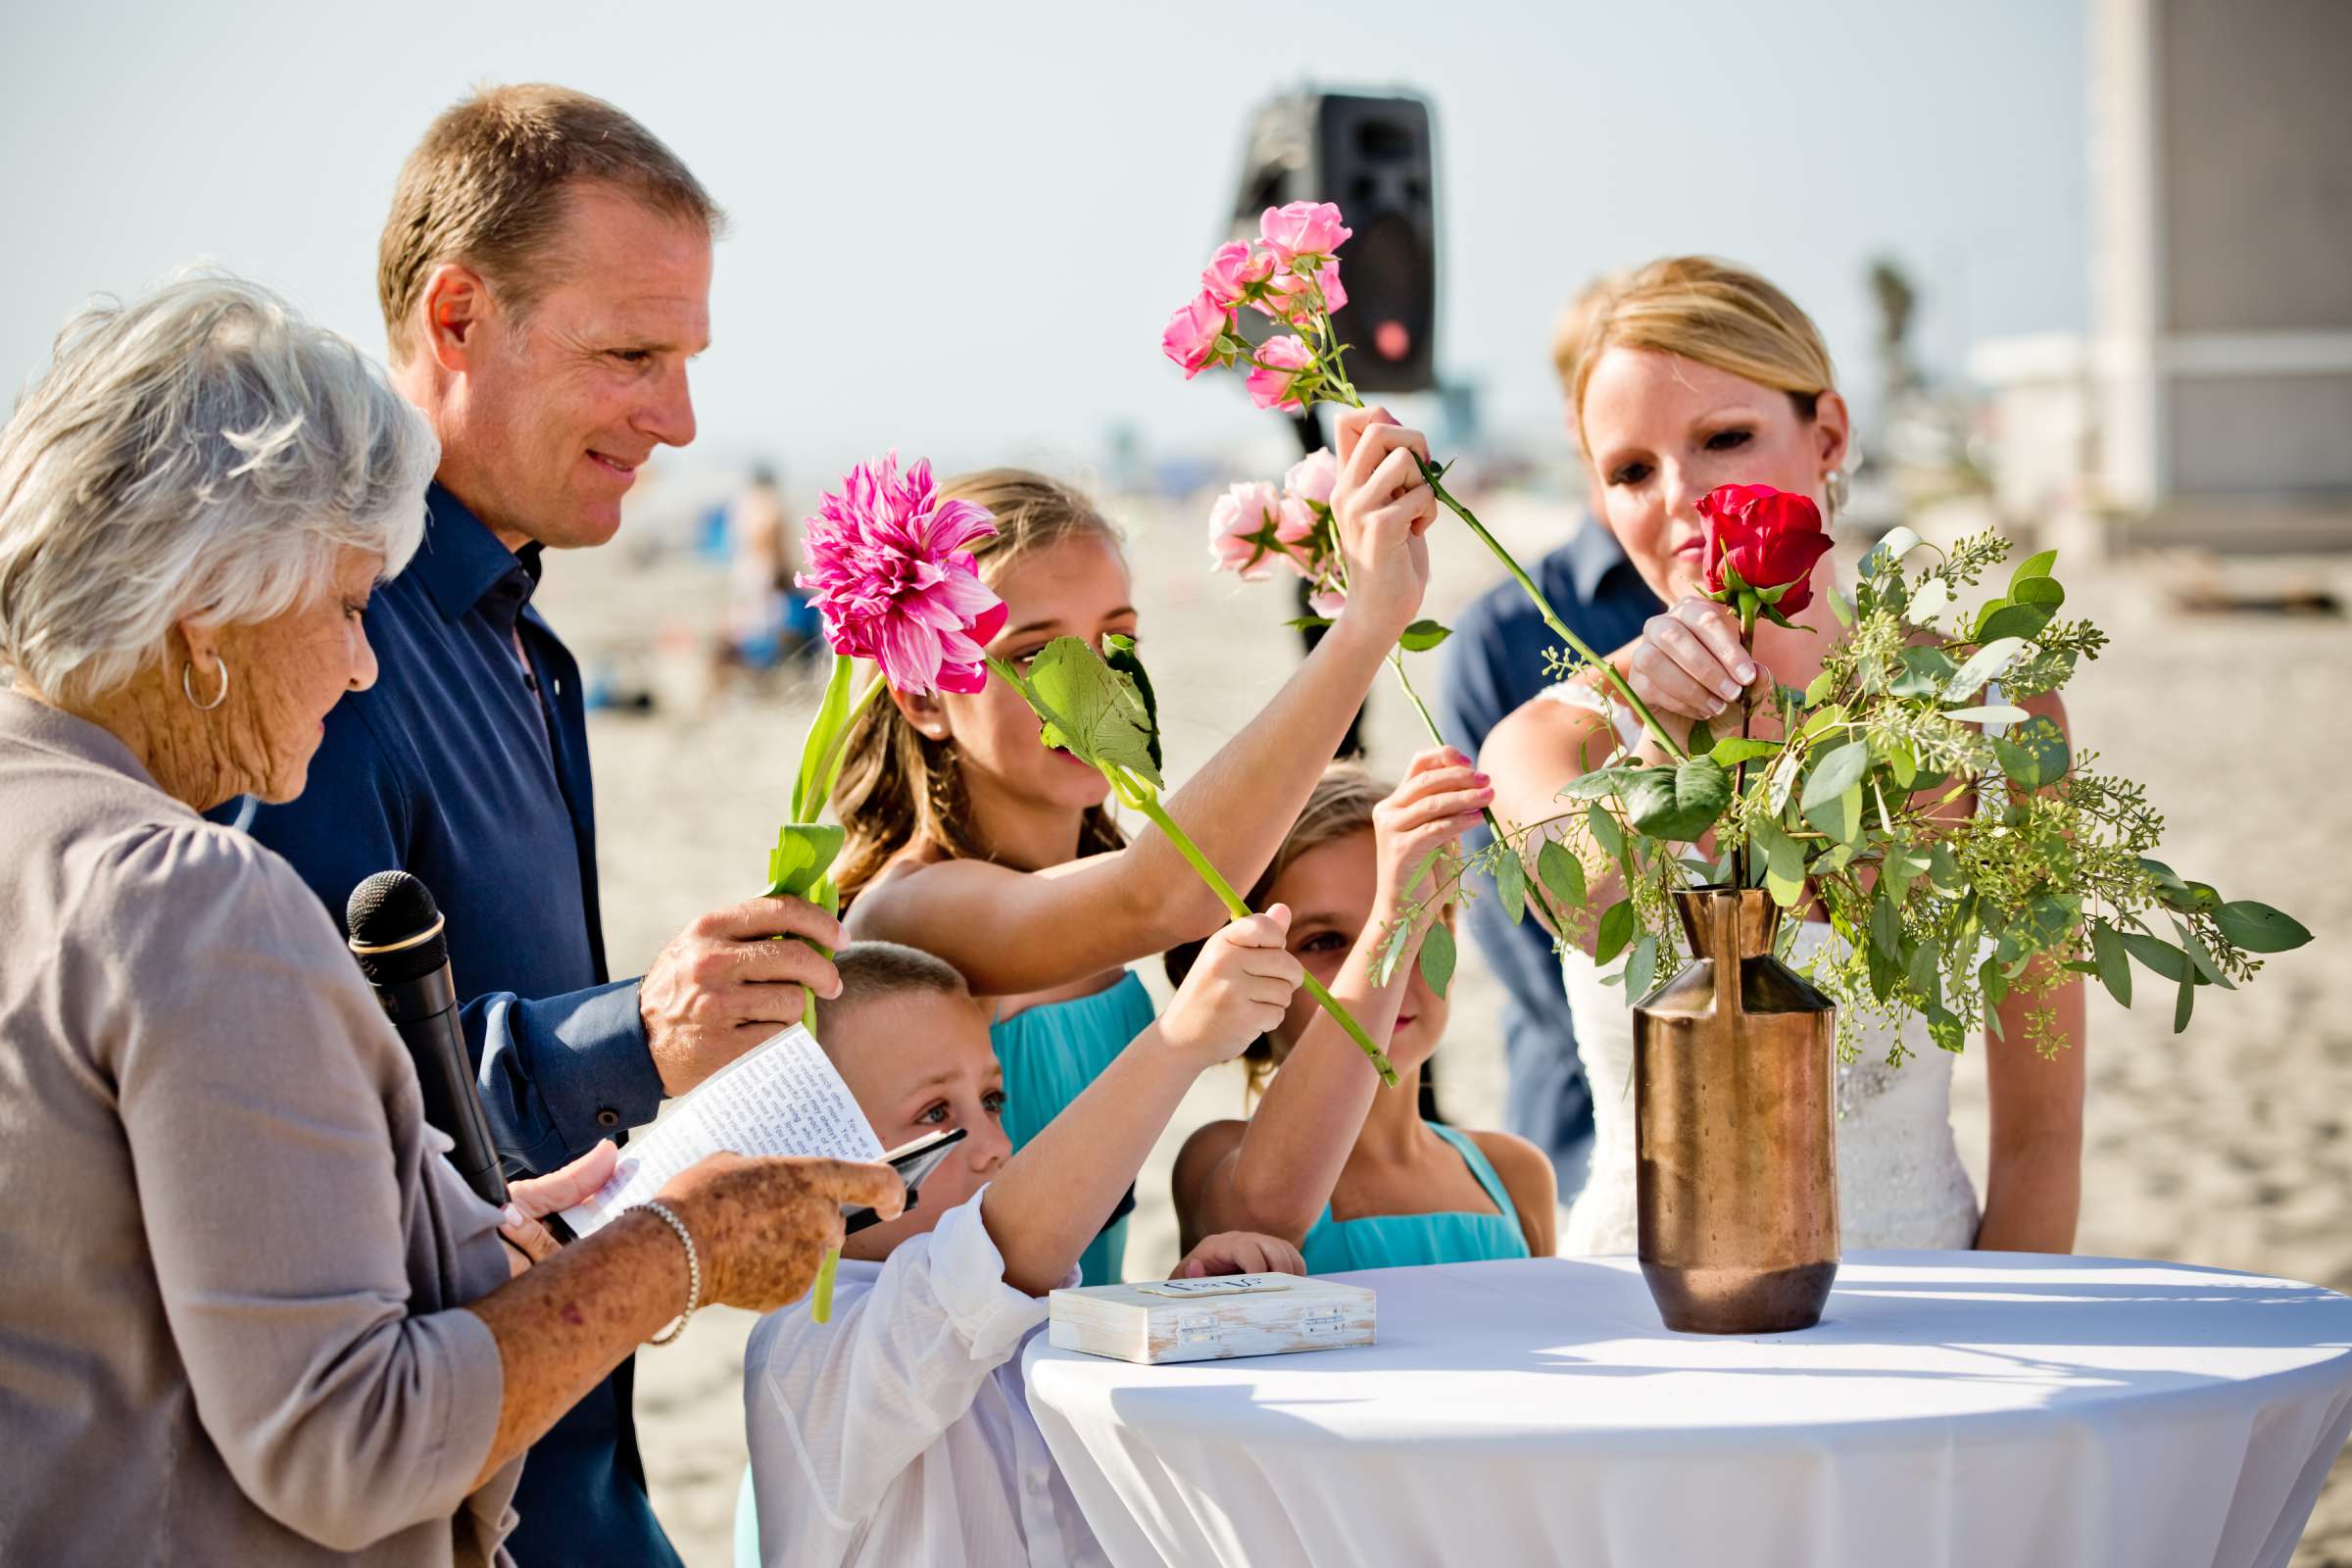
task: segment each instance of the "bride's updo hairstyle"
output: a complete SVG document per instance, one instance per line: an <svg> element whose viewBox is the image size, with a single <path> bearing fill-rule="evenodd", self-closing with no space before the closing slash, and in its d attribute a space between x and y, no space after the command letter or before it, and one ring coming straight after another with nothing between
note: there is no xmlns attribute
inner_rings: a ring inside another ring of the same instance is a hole
<svg viewBox="0 0 2352 1568"><path fill-rule="evenodd" d="M933 740L921 734L890 700L867 703L845 739L845 756L834 803L847 836L835 873L845 904L876 876L893 856L913 842L929 842L956 858L985 858L989 851L971 835L968 803L952 740ZM1081 491L1038 472L1005 466L948 478L939 488L940 498L974 502L994 514L997 533L972 547L982 581L995 589L1012 566L1029 555L1075 537L1099 538L1119 549L1120 535ZM1078 852L1080 856L1115 851L1127 842L1106 808L1099 806L1086 809Z"/></svg>
<svg viewBox="0 0 2352 1568"><path fill-rule="evenodd" d="M1655 261L1617 280L1588 318L1582 341L1571 353L1564 344L1555 348L1555 362L1573 376L1570 392L1580 443L1584 438L1585 394L1596 363L1607 350L1620 347L1673 355L1788 394L1801 421L1815 419L1821 395L1836 390L1832 361L1818 326L1786 293L1756 273L1716 259L1687 255Z"/></svg>

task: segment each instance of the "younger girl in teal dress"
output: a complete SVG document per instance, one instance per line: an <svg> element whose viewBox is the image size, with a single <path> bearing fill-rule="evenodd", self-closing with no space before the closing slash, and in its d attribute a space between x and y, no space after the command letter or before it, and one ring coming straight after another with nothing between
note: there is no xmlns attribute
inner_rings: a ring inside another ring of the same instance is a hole
<svg viewBox="0 0 2352 1568"><path fill-rule="evenodd" d="M1216 1231L1248 1227L1296 1242L1310 1273L1551 1254L1554 1250L1555 1180L1549 1161L1534 1145L1506 1133L1458 1130L1424 1120L1418 1104L1421 1070L1442 1038L1448 1007L1420 975L1417 956L1430 922L1451 922L1451 908L1424 908L1404 956L1386 986L1373 983L1373 964L1389 921L1409 905L1431 903L1426 871L1417 894L1408 895L1407 880L1478 823L1493 791L1460 753L1444 748L1417 756L1401 784L1391 792L1353 766L1329 769L1249 902L1254 908L1281 902L1293 910L1288 945L1386 1050L1400 1077L1397 1087L1384 1090L1364 1054L1311 1003L1294 1006L1276 1033L1259 1044L1275 1070L1250 1119L1211 1123L1190 1138L1175 1166L1173 1194L1185 1245ZM1170 971L1181 973L1190 953L1170 954Z"/></svg>
<svg viewBox="0 0 2352 1568"><path fill-rule="evenodd" d="M1006 683L992 678L978 694L904 695L868 706L851 730L835 804L848 832L838 870L853 938L900 942L947 959L988 1009L1006 1095L1003 1125L1018 1151L1091 1083L1153 1018L1147 991L1126 966L1218 930L1228 916L1172 844L1149 825L1130 843L1103 808L1109 786L1095 768L1040 744L1038 719ZM1416 615L1428 573L1424 530L1437 506L1413 460L1421 445L1377 411L1350 411L1340 419L1334 507L1348 563L1350 601L1326 637L1215 757L1171 760L1173 774L1200 763L1164 807L1232 883L1247 884L1267 865L1399 634ZM990 656L1021 668L1057 635L1102 640L1139 630L1130 574L1115 532L1083 495L1043 475L1004 468L948 481L940 492L987 507L999 532L973 550L983 579L1008 607ZM1129 1193L1080 1262L1087 1285L1121 1280Z"/></svg>

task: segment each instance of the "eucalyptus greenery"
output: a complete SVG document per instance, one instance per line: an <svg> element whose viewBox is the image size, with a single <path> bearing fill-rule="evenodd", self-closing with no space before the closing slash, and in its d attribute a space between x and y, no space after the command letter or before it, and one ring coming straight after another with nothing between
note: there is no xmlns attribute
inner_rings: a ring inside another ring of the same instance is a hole
<svg viewBox="0 0 2352 1568"><path fill-rule="evenodd" d="M2003 592L1960 608L2012 550L1996 533L1974 536L1943 552L1899 527L1868 554L1851 599L1829 595L1842 629L1810 687L1774 693L1783 740L1715 738L1700 724L1674 765L1649 765L1621 744L1562 792L1558 815L1521 826L1441 874L1433 900L1462 896L1472 875L1490 879L1507 916L1524 918L1530 858L1566 941L1591 944L1603 966L1626 955L1623 984L1630 1004L1675 971L1682 939L1670 893L1697 885L1762 885L1784 909L1819 902L1842 941L1818 957L1810 975L1843 1009L1921 1015L1936 1045L1957 1053L1978 1026L2001 1034L1997 1009L2009 997L2044 998L2074 974L2093 975L2121 1004L2132 1004L2136 965L2171 991L2176 1032L2187 1025L2198 989L2250 981L2266 956L2303 946L2311 933L2290 916L2256 901L2234 901L2154 858L2164 824L2139 783L2100 770L2096 754L2074 752L2057 725L2015 705L2060 689L2108 640L2089 622L2061 615L2067 598L2047 550L2016 564ZM2047 1054L2063 1047L2052 1007L2035 1004L2027 1012L2029 1042ZM1427 907L1401 910L1381 957L1393 968ZM1452 970L1450 948L1423 947L1422 972L1441 993ZM1623 895L1597 908L1588 889L1621 870ZM1554 655L1555 673L1567 679L1586 670L1582 657ZM1698 857L1692 844L1713 830L1714 858Z"/></svg>

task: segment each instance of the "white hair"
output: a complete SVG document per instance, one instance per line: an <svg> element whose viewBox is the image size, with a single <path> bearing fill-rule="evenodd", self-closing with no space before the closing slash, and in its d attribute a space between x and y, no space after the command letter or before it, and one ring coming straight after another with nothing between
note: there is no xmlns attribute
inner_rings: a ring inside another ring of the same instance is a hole
<svg viewBox="0 0 2352 1568"><path fill-rule="evenodd" d="M387 576L405 566L423 537L425 489L438 464L438 444L422 417L394 391L383 371L342 336L308 322L271 291L222 272L186 271L133 304L106 300L82 310L59 333L51 365L0 433L0 665L50 699L86 700L116 690L160 657L173 623L233 624L268 620L327 590L338 551L355 548L382 556Z"/></svg>

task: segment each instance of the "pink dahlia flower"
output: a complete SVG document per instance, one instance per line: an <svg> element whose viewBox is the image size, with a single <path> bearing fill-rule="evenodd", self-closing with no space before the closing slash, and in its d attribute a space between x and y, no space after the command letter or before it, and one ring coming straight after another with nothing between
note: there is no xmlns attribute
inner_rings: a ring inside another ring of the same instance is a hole
<svg viewBox="0 0 2352 1568"><path fill-rule="evenodd" d="M1301 254L1332 255L1353 232L1343 225L1341 210L1334 204L1299 201L1265 210L1261 217L1261 237L1285 267Z"/></svg>
<svg viewBox="0 0 2352 1568"><path fill-rule="evenodd" d="M969 544L996 534L994 519L983 507L961 500L939 501L927 460L919 461L902 477L894 450L879 466L859 463L846 477L840 494L825 494L818 514L804 523L804 550L809 569L795 576L822 615L828 642L837 654L874 660L893 688L911 694L931 692L978 693L987 681L983 645L1002 628L1007 612L1004 604L981 582Z"/></svg>

